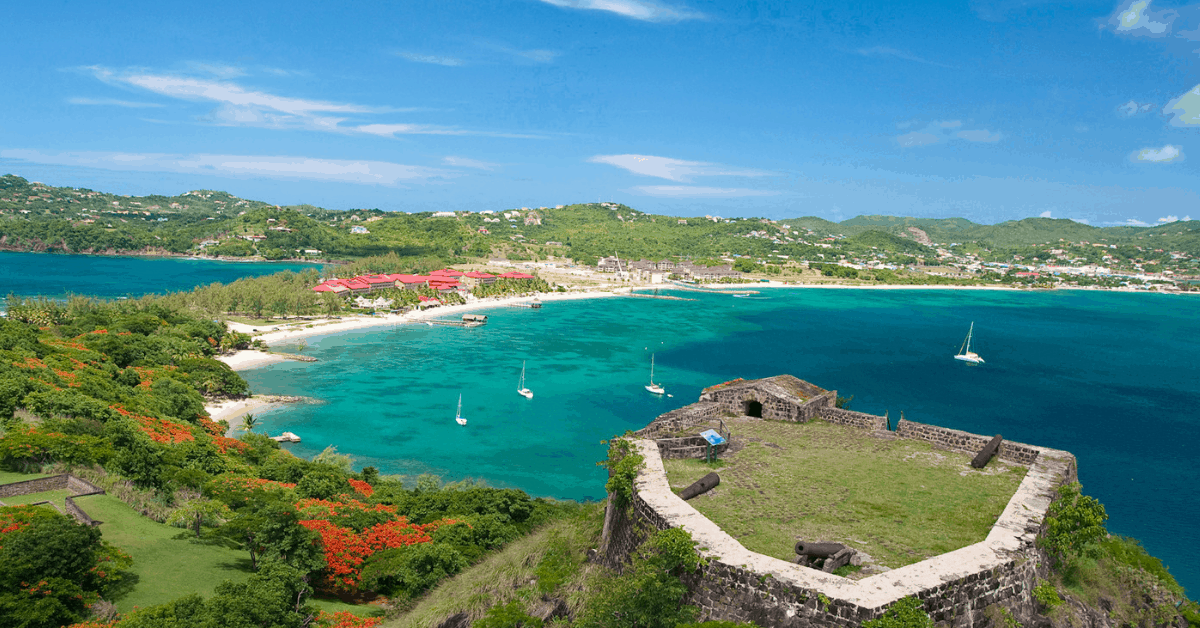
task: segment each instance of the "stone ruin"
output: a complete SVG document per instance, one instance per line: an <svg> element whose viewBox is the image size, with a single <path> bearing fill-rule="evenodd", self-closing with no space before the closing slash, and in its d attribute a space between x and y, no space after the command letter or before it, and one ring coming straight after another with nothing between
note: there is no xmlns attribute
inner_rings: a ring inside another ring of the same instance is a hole
<svg viewBox="0 0 1200 628"><path fill-rule="evenodd" d="M629 510L614 508L609 500L599 558L611 565L621 564L649 530L680 527L690 532L707 564L697 573L684 577L690 591L687 603L701 607L701 620L755 621L761 627L808 628L849 628L882 615L893 602L915 595L935 622L962 628L987 625L984 609L997 604L1009 609L1019 622L1031 619L1037 609L1031 593L1039 577L1045 577L1049 568L1035 542L1043 530L1044 516L1060 485L1076 480L1076 460L1070 453L903 420L887 436L926 441L939 447L971 454L984 464L993 457L1028 467L1028 472L985 540L932 558L855 581L830 573L853 556L853 549L835 544L797 543L796 559L790 562L750 551L670 489L663 464L664 458L705 457L707 444L698 432L714 428L727 439L719 451L728 450L732 437L721 418L731 415L801 423L821 420L879 433L890 430L888 418L836 408L837 394L786 374L760 380L736 380L705 389L697 403L663 414L629 438L646 463L635 481L633 505Z"/></svg>

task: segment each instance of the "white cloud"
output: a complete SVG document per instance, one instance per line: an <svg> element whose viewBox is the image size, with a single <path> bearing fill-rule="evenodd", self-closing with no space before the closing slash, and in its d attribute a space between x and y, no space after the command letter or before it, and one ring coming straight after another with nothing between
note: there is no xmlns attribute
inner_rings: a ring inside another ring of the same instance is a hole
<svg viewBox="0 0 1200 628"><path fill-rule="evenodd" d="M343 160L288 156L87 152L44 153L36 150L10 149L0 151L0 157L44 164L90 167L111 170L187 173L245 178L271 178L312 180L402 187L402 183L419 183L459 176L456 171L367 160Z"/></svg>
<svg viewBox="0 0 1200 628"><path fill-rule="evenodd" d="M1173 215L1169 215L1164 217L1160 217L1157 222L1165 224L1180 221L1189 221L1191 220L1190 216L1185 215L1185 216L1181 218L1177 216Z"/></svg>
<svg viewBox="0 0 1200 628"><path fill-rule="evenodd" d="M1165 105L1162 111L1164 115L1171 115L1170 124L1182 127L1200 125L1200 84L1187 92L1172 100Z"/></svg>
<svg viewBox="0 0 1200 628"><path fill-rule="evenodd" d="M770 175L765 171L739 168L712 163L688 161L656 156L629 154L621 155L600 155L590 158L588 162L609 164L639 175L651 176L679 182L689 182L694 176L741 176L754 177Z"/></svg>
<svg viewBox="0 0 1200 628"><path fill-rule="evenodd" d="M935 144L954 139L960 139L973 142L994 143L1002 139L1002 134L984 129L968 129L955 131L963 126L962 120L934 120L927 124L923 129L896 136L895 140L903 147L917 147Z"/></svg>
<svg viewBox="0 0 1200 628"><path fill-rule="evenodd" d="M703 19L705 15L683 8L677 8L662 4L653 0L541 0L541 1L558 7L575 9L608 11L628 18L652 22L674 22L691 19Z"/></svg>
<svg viewBox="0 0 1200 628"><path fill-rule="evenodd" d="M1125 117L1133 117L1148 112L1155 107L1153 103L1139 103L1133 100L1132 100L1118 107L1118 112Z"/></svg>
<svg viewBox="0 0 1200 628"><path fill-rule="evenodd" d="M902 147L915 147L938 143L940 140L939 136L929 133L915 131L903 135L897 136L896 140Z"/></svg>
<svg viewBox="0 0 1200 628"><path fill-rule="evenodd" d="M885 56L893 57L903 60L925 64L945 68L955 68L953 66L948 65L933 61L928 60L902 50L883 46L875 46L873 47L856 49L857 54L870 57Z"/></svg>
<svg viewBox="0 0 1200 628"><path fill-rule="evenodd" d="M447 156L442 159L442 163L449 166L471 168L490 171L498 168L501 164L492 163L463 157Z"/></svg>
<svg viewBox="0 0 1200 628"><path fill-rule="evenodd" d="M222 64L217 64L193 61L189 61L184 64L190 71L197 73L206 74L215 77L224 79L241 77L247 75L246 71L240 67Z"/></svg>
<svg viewBox="0 0 1200 628"><path fill-rule="evenodd" d="M1126 220L1123 224L1127 226L1147 227L1151 225L1150 224L1140 220L1131 218Z"/></svg>
<svg viewBox="0 0 1200 628"><path fill-rule="evenodd" d="M957 133L956 137L969 141L975 142L992 143L997 142L1003 137L999 132L993 133L983 128L978 130L965 130Z"/></svg>
<svg viewBox="0 0 1200 628"><path fill-rule="evenodd" d="M446 66L455 67L464 65L463 61L457 58L437 55L427 55L408 52L399 52L397 55L410 61Z"/></svg>
<svg viewBox="0 0 1200 628"><path fill-rule="evenodd" d="M1142 162L1157 163L1172 163L1182 161L1185 157L1181 147L1172 145L1166 145L1161 148L1145 148L1135 152L1132 156L1133 160Z"/></svg>
<svg viewBox="0 0 1200 628"><path fill-rule="evenodd" d="M1046 218L1052 218L1052 211L1051 213L1050 209L1039 214L1039 217Z"/></svg>
<svg viewBox="0 0 1200 628"><path fill-rule="evenodd" d="M1070 220L1081 224L1090 225L1090 220L1083 218L1071 218Z"/></svg>
<svg viewBox="0 0 1200 628"><path fill-rule="evenodd" d="M1137 36L1160 37L1168 33L1171 21L1178 15L1175 11L1147 12L1152 0L1132 0L1117 10L1110 18L1109 23L1119 32Z"/></svg>
<svg viewBox="0 0 1200 628"><path fill-rule="evenodd" d="M119 72L101 67L88 67L87 70L106 83L140 89L179 100L215 103L216 107L201 119L217 125L230 126L249 126L280 129L299 129L338 133L360 133L390 137L409 134L474 135L514 138L538 138L532 135L470 130L444 126L398 123L342 124L355 116L384 114L405 111L401 109L289 97L252 89L230 82L179 75L144 72Z"/></svg>
<svg viewBox="0 0 1200 628"><path fill-rule="evenodd" d="M74 97L67 100L69 104L85 105L116 106L130 108L151 108L162 107L165 105L154 103L149 103L128 101L108 98L92 98Z"/></svg>
<svg viewBox="0 0 1200 628"><path fill-rule="evenodd" d="M741 188L727 188L691 186L653 185L651 186L638 186L631 188L633 192L649 196L679 198L729 198L759 196L770 196L780 194L776 191Z"/></svg>

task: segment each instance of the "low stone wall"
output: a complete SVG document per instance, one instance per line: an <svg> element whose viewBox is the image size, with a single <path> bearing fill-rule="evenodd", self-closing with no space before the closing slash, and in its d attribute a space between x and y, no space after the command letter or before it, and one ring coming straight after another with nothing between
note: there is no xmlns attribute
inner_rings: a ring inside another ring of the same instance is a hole
<svg viewBox="0 0 1200 628"><path fill-rule="evenodd" d="M991 437L926 424L918 423L902 419L897 426L896 432L899 437L926 441L950 449L976 454L990 441ZM1003 440L997 455L1000 459L1024 465L1033 464L1042 449L1034 446Z"/></svg>
<svg viewBox="0 0 1200 628"><path fill-rule="evenodd" d="M620 564L635 545L641 528L665 529L679 526L691 534L707 564L697 573L685 577L690 591L687 602L701 608L701 620L755 621L758 625L788 628L849 628L882 615L889 605L907 596L917 596L934 620L962 628L987 624L982 610L997 602L1012 610L1019 621L1032 616L1035 606L1031 594L1041 557L1035 544L1047 509L1054 498L1058 486L1075 478L1075 459L1070 453L1040 448L1020 486L984 541L911 565L855 581L750 551L670 490L657 444L647 439L632 442L645 459L645 466L635 481L632 517L610 511L606 516L603 546L608 564Z"/></svg>
<svg viewBox="0 0 1200 628"><path fill-rule="evenodd" d="M650 438L666 433L676 431L721 415L726 411L720 404L702 401L660 415L644 428L636 432L637 435Z"/></svg>
<svg viewBox="0 0 1200 628"><path fill-rule="evenodd" d="M819 417L827 422L870 430L888 430L888 423L885 417L856 412L833 407L824 407L819 409Z"/></svg>
<svg viewBox="0 0 1200 628"><path fill-rule="evenodd" d="M67 488L67 482L65 474L46 477L0 485L0 498L32 494L37 493L54 490L58 490Z"/></svg>
<svg viewBox="0 0 1200 628"><path fill-rule="evenodd" d="M682 438L664 439L656 439L655 441L659 449L660 456L664 459L693 458L703 458L707 455L709 444L703 437L696 436ZM714 448L714 453L723 453L730 445L728 438L725 443L718 445Z"/></svg>
<svg viewBox="0 0 1200 628"><path fill-rule="evenodd" d="M67 513L73 516L81 524L91 526L100 525L99 521L93 519L80 507L74 501L74 497L106 493L103 489L87 481L69 474L62 474L47 477L0 485L0 497L8 497L40 493L45 491L68 489L74 494L65 498L64 503Z"/></svg>

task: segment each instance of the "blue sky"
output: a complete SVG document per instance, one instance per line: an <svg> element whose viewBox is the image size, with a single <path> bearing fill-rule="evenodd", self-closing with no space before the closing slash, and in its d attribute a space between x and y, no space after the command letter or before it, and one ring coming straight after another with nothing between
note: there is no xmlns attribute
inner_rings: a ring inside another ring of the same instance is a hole
<svg viewBox="0 0 1200 628"><path fill-rule="evenodd" d="M900 3L711 2L706 0L524 0L473 2L407 0L399 3L231 2L12 3L5 9L5 36L0 42L0 170L51 183L141 195L209 188L281 204L307 202L333 208L377 207L392 210L490 209L615 199L651 213L845 218L865 213L966 218L985 223L1042 215L1106 224L1136 224L1199 217L1196 164L1200 162L1200 6L1140 1L1056 3L1024 0Z"/></svg>

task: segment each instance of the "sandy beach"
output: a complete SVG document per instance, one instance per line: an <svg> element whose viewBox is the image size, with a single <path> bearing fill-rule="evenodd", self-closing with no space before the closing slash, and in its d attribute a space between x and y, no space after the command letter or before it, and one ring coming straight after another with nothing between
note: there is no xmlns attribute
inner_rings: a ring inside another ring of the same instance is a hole
<svg viewBox="0 0 1200 628"><path fill-rule="evenodd" d="M204 406L213 421L227 420L229 425L226 435L231 437L237 435L242 424L242 418L247 414L262 410L279 403L269 396L256 395L245 399L231 400Z"/></svg>

